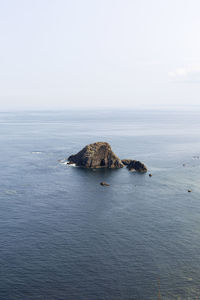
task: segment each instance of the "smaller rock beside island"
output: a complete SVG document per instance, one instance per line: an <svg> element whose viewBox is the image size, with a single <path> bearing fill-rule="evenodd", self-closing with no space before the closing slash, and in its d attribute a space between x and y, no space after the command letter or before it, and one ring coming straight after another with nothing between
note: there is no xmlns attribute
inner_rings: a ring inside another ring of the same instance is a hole
<svg viewBox="0 0 200 300"><path fill-rule="evenodd" d="M141 173L145 173L147 172L147 168L144 164L139 161L135 160L126 159L122 160L122 163L127 166L128 170L131 171L136 171Z"/></svg>

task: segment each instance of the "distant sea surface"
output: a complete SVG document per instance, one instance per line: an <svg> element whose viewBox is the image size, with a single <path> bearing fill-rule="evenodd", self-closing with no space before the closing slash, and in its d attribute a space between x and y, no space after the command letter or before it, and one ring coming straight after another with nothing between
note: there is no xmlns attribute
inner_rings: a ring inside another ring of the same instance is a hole
<svg viewBox="0 0 200 300"><path fill-rule="evenodd" d="M20 112L0 113L0 174L1 178L0 201L0 300L79 300L180 299L200 299L200 111L188 111L118 111ZM130 172L125 168L117 170L87 170L66 165L64 159L82 149L85 145L97 141L105 141L110 143L114 152L121 158L137 159L145 163L153 176ZM109 187L100 187L101 180L110 183Z"/></svg>

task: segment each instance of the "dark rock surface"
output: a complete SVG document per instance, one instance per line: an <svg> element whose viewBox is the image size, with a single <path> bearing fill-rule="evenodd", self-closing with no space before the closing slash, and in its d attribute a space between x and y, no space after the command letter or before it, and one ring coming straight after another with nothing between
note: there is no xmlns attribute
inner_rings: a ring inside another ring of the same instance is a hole
<svg viewBox="0 0 200 300"><path fill-rule="evenodd" d="M105 182L100 182L100 185L105 186L109 186L111 185Z"/></svg>
<svg viewBox="0 0 200 300"><path fill-rule="evenodd" d="M128 166L132 160L130 159L123 159L122 162L124 165Z"/></svg>
<svg viewBox="0 0 200 300"><path fill-rule="evenodd" d="M68 158L69 164L74 163L78 166L88 168L123 168L123 164L121 160L114 154L109 144L105 142L96 142L96 143L85 146L81 151L74 155L72 155Z"/></svg>
<svg viewBox="0 0 200 300"><path fill-rule="evenodd" d="M122 163L127 166L127 167L129 170L130 171L135 171L143 173L147 172L147 168L144 164L139 161L135 160L126 159L122 160Z"/></svg>

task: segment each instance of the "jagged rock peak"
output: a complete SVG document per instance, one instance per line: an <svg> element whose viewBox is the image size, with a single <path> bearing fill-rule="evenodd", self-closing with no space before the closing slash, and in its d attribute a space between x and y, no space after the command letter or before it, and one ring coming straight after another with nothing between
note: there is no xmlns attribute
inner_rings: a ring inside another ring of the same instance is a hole
<svg viewBox="0 0 200 300"><path fill-rule="evenodd" d="M121 160L116 156L112 150L110 145L106 142L95 142L97 143L90 144L84 147L81 151L74 155L71 155L68 159L69 163L74 163L78 166L84 167L87 168L123 168L123 164Z"/></svg>

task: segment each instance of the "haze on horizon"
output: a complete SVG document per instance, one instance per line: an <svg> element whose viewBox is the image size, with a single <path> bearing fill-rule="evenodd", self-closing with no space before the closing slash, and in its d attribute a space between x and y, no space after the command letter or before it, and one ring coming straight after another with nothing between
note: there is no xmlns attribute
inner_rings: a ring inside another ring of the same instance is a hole
<svg viewBox="0 0 200 300"><path fill-rule="evenodd" d="M200 4L199 0L170 0L166 1L154 0L83 0L39 0L1 0L0 5L0 37L1 41L0 56L0 111L20 109L54 109L111 107L116 108L121 107L128 108L152 106L180 106L199 105L200 89L200 20L199 16Z"/></svg>

